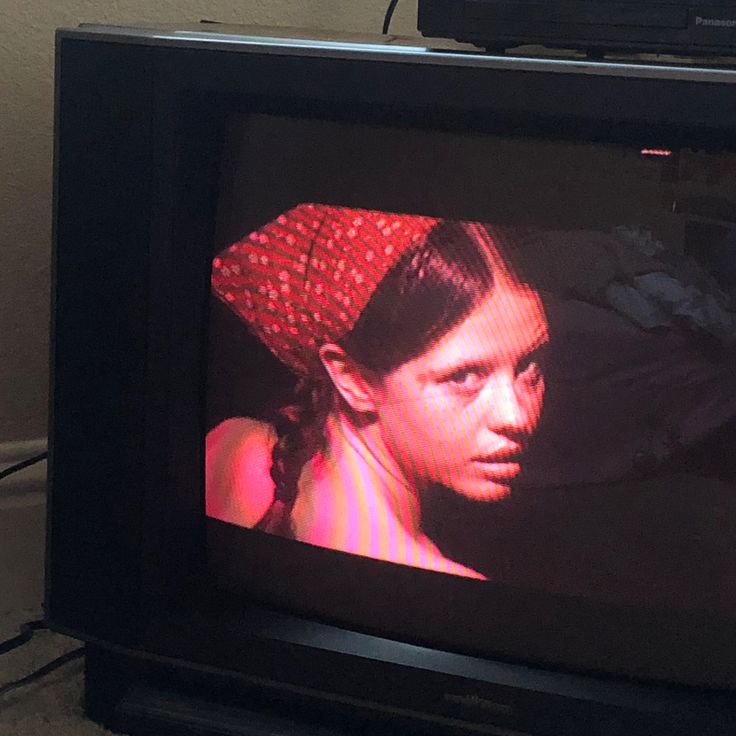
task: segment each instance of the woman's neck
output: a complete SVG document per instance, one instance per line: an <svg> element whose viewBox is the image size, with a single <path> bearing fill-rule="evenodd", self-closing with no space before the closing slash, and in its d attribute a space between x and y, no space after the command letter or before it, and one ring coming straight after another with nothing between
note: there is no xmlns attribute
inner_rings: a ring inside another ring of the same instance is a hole
<svg viewBox="0 0 736 736"><path fill-rule="evenodd" d="M326 447L306 464L300 477L297 498L291 517L296 538L315 545L446 573L478 578L484 578L481 574L445 557L432 541L421 532L418 489L408 482L386 447L375 424L359 427L343 412L335 411L326 419Z"/></svg>
<svg viewBox="0 0 736 736"><path fill-rule="evenodd" d="M420 506L417 491L406 479L388 451L376 423L358 427L347 413L337 409L327 417L325 428L325 449L314 457L305 467L300 480L298 497L292 515L298 537L324 546L360 550L365 554L387 558L389 549L407 535L413 538L420 534Z"/></svg>
<svg viewBox="0 0 736 736"><path fill-rule="evenodd" d="M361 427L357 427L348 413L338 410L327 419L328 446L325 456L347 468L361 467L369 489L376 497L376 501L385 504L399 522L410 532L418 533L420 524L420 506L418 489L407 479L387 447L377 422Z"/></svg>

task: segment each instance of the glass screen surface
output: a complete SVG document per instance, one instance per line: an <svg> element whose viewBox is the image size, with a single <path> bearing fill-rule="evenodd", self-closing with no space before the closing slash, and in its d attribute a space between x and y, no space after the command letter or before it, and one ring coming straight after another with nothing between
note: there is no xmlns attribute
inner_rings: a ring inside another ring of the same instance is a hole
<svg viewBox="0 0 736 736"><path fill-rule="evenodd" d="M733 154L468 134L258 115L233 119L222 173L217 242L212 258L206 486L207 516L255 532L424 570L635 608L733 618L736 602L736 522L733 444L736 428L736 304L736 161Z"/></svg>

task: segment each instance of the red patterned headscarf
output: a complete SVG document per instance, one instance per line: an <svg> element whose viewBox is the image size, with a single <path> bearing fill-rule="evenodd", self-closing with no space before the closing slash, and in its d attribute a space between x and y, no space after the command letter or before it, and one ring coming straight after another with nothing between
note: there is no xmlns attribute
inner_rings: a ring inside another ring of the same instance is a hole
<svg viewBox="0 0 736 736"><path fill-rule="evenodd" d="M407 251L416 247L440 221L430 217L397 214L317 204L300 204L222 252L213 260L212 285L215 294L248 323L251 329L279 359L298 373L309 374L318 363L318 347L326 343L338 341L351 330L382 279Z"/></svg>

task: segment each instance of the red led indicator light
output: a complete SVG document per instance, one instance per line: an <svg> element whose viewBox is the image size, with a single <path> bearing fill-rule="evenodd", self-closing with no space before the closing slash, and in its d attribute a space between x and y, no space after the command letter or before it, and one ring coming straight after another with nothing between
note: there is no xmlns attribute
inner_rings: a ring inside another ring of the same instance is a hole
<svg viewBox="0 0 736 736"><path fill-rule="evenodd" d="M640 153L644 156L668 157L672 155L672 151L667 149L643 148Z"/></svg>

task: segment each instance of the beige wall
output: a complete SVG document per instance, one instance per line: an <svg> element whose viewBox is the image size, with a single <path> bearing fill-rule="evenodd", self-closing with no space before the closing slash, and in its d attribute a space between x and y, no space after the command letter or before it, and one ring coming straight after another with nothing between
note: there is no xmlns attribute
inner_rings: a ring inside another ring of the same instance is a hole
<svg viewBox="0 0 736 736"><path fill-rule="evenodd" d="M55 28L75 26L81 22L118 24L143 23L192 23L204 18L236 23L325 28L361 32L380 32L387 0L238 0L158 0L152 3L147 0L0 0L0 442L45 437L48 375L48 307L51 211L53 48ZM400 0L391 28L392 32L406 34L415 32L416 0Z"/></svg>

